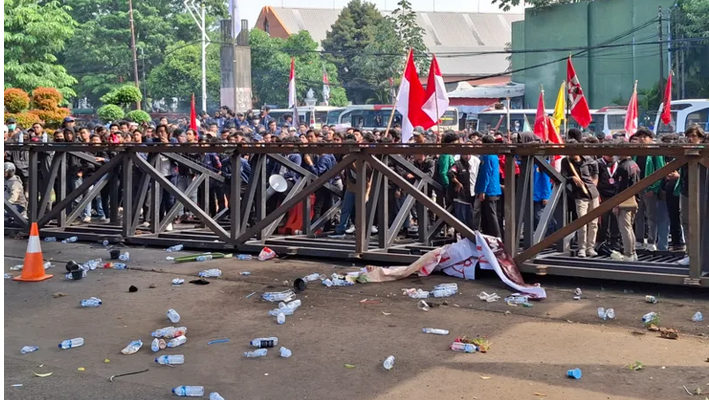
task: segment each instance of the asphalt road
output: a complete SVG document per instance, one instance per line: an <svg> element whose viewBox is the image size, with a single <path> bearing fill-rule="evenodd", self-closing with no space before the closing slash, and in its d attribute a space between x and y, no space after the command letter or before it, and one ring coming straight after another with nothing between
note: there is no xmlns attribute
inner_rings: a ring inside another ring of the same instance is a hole
<svg viewBox="0 0 709 400"><path fill-rule="evenodd" d="M689 319L698 310L709 320L709 296L705 290L543 277L541 282L550 297L531 308L511 307L501 302L487 303L476 298L479 291L496 292L503 297L512 292L493 276L483 275L483 280L466 282L443 276L414 277L398 282L329 289L315 283L299 296L304 305L280 327L266 312L274 306L249 293L284 289L295 278L313 272L326 273L350 271L353 265L286 259L265 262L228 260L181 264L167 263L163 249L131 248L131 271L97 270L81 281L67 281L62 278L63 264L72 258L79 261L108 256L105 248L83 244L42 243L45 257L56 262L55 277L42 283L5 282L5 393L8 399L174 399L169 389L182 384L204 386L207 393L218 390L226 399L344 399L353 400L408 399L673 399L687 396L684 389L709 391L709 322L695 323ZM149 350L150 331L171 324L164 315L168 308L174 308L183 316L180 325L188 326L187 344L157 354L185 354L186 363L172 368L154 364L155 354ZM402 287L430 288L437 283L458 281L461 293L447 300L449 304L424 312L417 309L415 300L401 296ZM280 343L294 351L291 359L282 359L274 349L263 359L244 359L250 338L278 335ZM446 349L455 335L487 336L493 345L488 354L459 354ZM676 341L661 339L651 332L641 333L640 316L649 311L660 312L662 325L679 329L682 337ZM224 277L204 286L186 284L176 288L169 283L175 277L193 280L199 270L214 267L224 270ZM5 273L22 258L27 242L5 239ZM60 340L84 336L87 345L66 351L56 348ZM136 355L122 355L119 350L136 338L146 343ZM596 315L596 307L615 307L617 319L603 322ZM80 299L98 296L105 302L100 308L80 308ZM450 329L450 336L424 335L420 331L423 326ZM585 377L577 381L564 377L567 368L582 368ZM149 372L108 381L108 376L147 368ZM397 358L392 371L382 370L381 362L390 354ZM40 351L22 356L18 351L23 345L39 345ZM642 301L645 294L657 295L661 302L653 306ZM642 371L631 371L623 366L640 360L645 366ZM583 288L584 300L572 301L574 287ZM230 338L228 343L207 345L209 339ZM37 378L32 372L53 372L51 377ZM128 293L130 284L139 287L138 293ZM240 271L251 271L251 276L240 276ZM68 296L54 298L56 291Z"/></svg>

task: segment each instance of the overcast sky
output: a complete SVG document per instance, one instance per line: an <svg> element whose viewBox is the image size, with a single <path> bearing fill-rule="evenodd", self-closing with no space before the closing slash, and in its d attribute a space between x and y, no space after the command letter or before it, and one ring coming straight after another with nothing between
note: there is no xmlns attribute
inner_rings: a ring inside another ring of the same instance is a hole
<svg viewBox="0 0 709 400"><path fill-rule="evenodd" d="M241 19L248 19L250 28L253 27L262 7L269 5L276 7L329 8L334 8L339 9L345 6L350 0L236 0L238 5ZM491 4L490 0L410 0L412 6L415 11L443 11L494 12L501 12L496 4ZM380 10L393 10L396 6L397 0L367 0L370 2L375 3ZM519 6L514 8L509 12L514 13L522 13L523 7Z"/></svg>

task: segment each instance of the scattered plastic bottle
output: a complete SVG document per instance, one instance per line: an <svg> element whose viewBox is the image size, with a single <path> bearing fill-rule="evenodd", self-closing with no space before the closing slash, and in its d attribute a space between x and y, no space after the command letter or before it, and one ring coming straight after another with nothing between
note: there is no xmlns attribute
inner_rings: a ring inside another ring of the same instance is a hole
<svg viewBox="0 0 709 400"><path fill-rule="evenodd" d="M184 364L185 359L183 355L165 355L155 358L155 362L162 365L173 365Z"/></svg>
<svg viewBox="0 0 709 400"><path fill-rule="evenodd" d="M92 298L81 300L79 304L83 307L97 307L101 305L102 304L102 300L96 297L90 297Z"/></svg>
<svg viewBox="0 0 709 400"><path fill-rule="evenodd" d="M276 317L276 320L279 325L283 325L286 321L286 316L283 312L279 312Z"/></svg>
<svg viewBox="0 0 709 400"><path fill-rule="evenodd" d="M98 259L90 260L85 263L80 267L85 270L94 270L98 268L102 263L103 259L99 258Z"/></svg>
<svg viewBox="0 0 709 400"><path fill-rule="evenodd" d="M160 342L159 344L160 339L156 338L151 342L151 350L154 352L158 352L160 349Z"/></svg>
<svg viewBox="0 0 709 400"><path fill-rule="evenodd" d="M262 294L262 298L267 301L272 302L288 302L295 299L296 295L291 289L285 291L279 292L266 292Z"/></svg>
<svg viewBox="0 0 709 400"><path fill-rule="evenodd" d="M183 336L179 336L172 339L167 343L167 347L172 348L177 347L185 343L186 343L187 339L186 336L182 335Z"/></svg>
<svg viewBox="0 0 709 400"><path fill-rule="evenodd" d="M316 273L312 273L312 274L306 276L301 279L306 282L310 282L315 281L320 279L320 275Z"/></svg>
<svg viewBox="0 0 709 400"><path fill-rule="evenodd" d="M77 236L73 236L68 238L67 238L63 240L62 239L62 243L73 243L78 241L78 237Z"/></svg>
<svg viewBox="0 0 709 400"><path fill-rule="evenodd" d="M13 266L9 268L12 271L19 271L23 269L23 265L22 264L18 264L18 265Z"/></svg>
<svg viewBox="0 0 709 400"><path fill-rule="evenodd" d="M505 303L516 304L527 304L529 301L529 296L509 296L504 299Z"/></svg>
<svg viewBox="0 0 709 400"><path fill-rule="evenodd" d="M642 316L642 322L646 324L652 321L657 318L657 313L655 312L651 312L646 314Z"/></svg>
<svg viewBox="0 0 709 400"><path fill-rule="evenodd" d="M169 309L167 312L167 318L173 323L178 323L180 320L180 315L173 309Z"/></svg>
<svg viewBox="0 0 709 400"><path fill-rule="evenodd" d="M103 240L102 244L107 247L110 243L108 240Z"/></svg>
<svg viewBox="0 0 709 400"><path fill-rule="evenodd" d="M438 298L445 297L449 297L456 294L457 292L457 288L442 288L440 289L436 289L431 292L432 296Z"/></svg>
<svg viewBox="0 0 709 400"><path fill-rule="evenodd" d="M290 309L294 310L298 309L301 305L302 303L300 299L296 299L287 303L283 302L280 302L278 306L280 310L281 309Z"/></svg>
<svg viewBox="0 0 709 400"><path fill-rule="evenodd" d="M129 252L124 252L126 253L120 254L119 259L121 261L122 261L126 262L130 260L130 256Z"/></svg>
<svg viewBox="0 0 709 400"><path fill-rule="evenodd" d="M172 393L180 397L202 397L204 394L204 386L180 386L172 389Z"/></svg>
<svg viewBox="0 0 709 400"><path fill-rule="evenodd" d="M270 337L266 338L258 338L254 339L250 342L251 346L258 348L272 348L278 345L278 338L276 337Z"/></svg>
<svg viewBox="0 0 709 400"><path fill-rule="evenodd" d="M201 255L195 258L196 261L201 262L211 260L213 259L213 256L211 255Z"/></svg>
<svg viewBox="0 0 709 400"><path fill-rule="evenodd" d="M185 247L181 244L176 245L172 246L165 250L168 252L175 252L180 251Z"/></svg>
<svg viewBox="0 0 709 400"><path fill-rule="evenodd" d="M55 237L45 237L44 240L46 242L56 242L57 240L57 238Z"/></svg>
<svg viewBox="0 0 709 400"><path fill-rule="evenodd" d="M693 315L692 320L694 322L701 322L703 321L703 317L702 313L698 311Z"/></svg>
<svg viewBox="0 0 709 400"><path fill-rule="evenodd" d="M48 261L43 264L45 270L51 268L53 268L54 267L50 261Z"/></svg>
<svg viewBox="0 0 709 400"><path fill-rule="evenodd" d="M174 257L168 256L164 259L167 261L174 261L175 259Z"/></svg>
<svg viewBox="0 0 709 400"><path fill-rule="evenodd" d="M334 284L329 278L327 279L322 280L322 284L326 286L327 287L332 287Z"/></svg>
<svg viewBox="0 0 709 400"><path fill-rule="evenodd" d="M31 353L39 350L39 347L37 346L25 346L21 349L21 353L24 354Z"/></svg>
<svg viewBox="0 0 709 400"><path fill-rule="evenodd" d="M441 284L434 286L433 290L453 289L455 289L457 292L458 287L457 283L444 283L442 284Z"/></svg>
<svg viewBox="0 0 709 400"><path fill-rule="evenodd" d="M143 342L140 340L134 340L136 341L132 341L120 352L123 354L129 355L138 352L143 345Z"/></svg>
<svg viewBox="0 0 709 400"><path fill-rule="evenodd" d="M288 358L291 357L292 353L292 351L282 346L281 346L279 350L280 352L280 356L284 358Z"/></svg>
<svg viewBox="0 0 709 400"><path fill-rule="evenodd" d="M209 396L209 400L226 400L217 392L211 392Z"/></svg>
<svg viewBox="0 0 709 400"><path fill-rule="evenodd" d="M112 268L118 270L125 270L130 268L125 264L121 263L112 263Z"/></svg>
<svg viewBox="0 0 709 400"><path fill-rule="evenodd" d="M244 271L240 272L240 275L244 276L248 276L251 275L251 272L247 271Z"/></svg>
<svg viewBox="0 0 709 400"><path fill-rule="evenodd" d="M599 307L598 310L598 315L601 319L605 320L610 319L614 319L615 317L615 313L613 308L604 309L603 307Z"/></svg>
<svg viewBox="0 0 709 400"><path fill-rule="evenodd" d="M182 336L186 334L187 328L185 327L177 327L172 326L161 328L151 333L151 337L171 339L177 337Z"/></svg>
<svg viewBox="0 0 709 400"><path fill-rule="evenodd" d="M453 342L450 347L451 350L461 352L470 353L474 353L479 350L478 349L474 344L458 342Z"/></svg>
<svg viewBox="0 0 709 400"><path fill-rule="evenodd" d="M423 333L441 335L448 335L449 333L449 331L448 330L432 328L423 328Z"/></svg>
<svg viewBox="0 0 709 400"><path fill-rule="evenodd" d="M387 370L391 370L393 368L395 360L395 357L392 355L385 359L383 363L383 367Z"/></svg>
<svg viewBox="0 0 709 400"><path fill-rule="evenodd" d="M268 351L267 349L263 348L257 350L248 352L244 352L244 356L248 358L254 358L263 357L267 355Z"/></svg>
<svg viewBox="0 0 709 400"><path fill-rule="evenodd" d="M4 275L4 279L12 279L13 277L13 275L9 273L5 273Z"/></svg>
<svg viewBox="0 0 709 400"><path fill-rule="evenodd" d="M248 254L240 254L235 257L239 260L252 260L253 258L253 256Z"/></svg>
<svg viewBox="0 0 709 400"><path fill-rule="evenodd" d="M207 278L212 277L216 277L218 278L222 276L222 271L218 269L214 268L215 269L210 269L199 272L199 277ZM204 260L199 260L198 256L198 261L206 261ZM204 257L205 256L200 256L200 257Z"/></svg>
<svg viewBox="0 0 709 400"><path fill-rule="evenodd" d="M174 286L180 285L184 283L184 279L178 278L176 278L172 280L172 285L176 285Z"/></svg>
<svg viewBox="0 0 709 400"><path fill-rule="evenodd" d="M276 317L280 314L284 314L286 316L293 315L294 311L294 309L286 308L280 309L282 308L274 308L268 312L268 315Z"/></svg>
<svg viewBox="0 0 709 400"><path fill-rule="evenodd" d="M430 297L430 293L429 291L425 291L421 289L417 289L415 292L411 293L408 294L410 298L418 299L422 299Z"/></svg>
<svg viewBox="0 0 709 400"><path fill-rule="evenodd" d="M70 339L62 341L58 346L59 348L64 349L68 349L83 346L84 344L84 339L82 338L73 338L75 339Z"/></svg>
<svg viewBox="0 0 709 400"><path fill-rule="evenodd" d="M354 284L353 282L343 279L332 279L333 286L341 287L344 286L353 286Z"/></svg>

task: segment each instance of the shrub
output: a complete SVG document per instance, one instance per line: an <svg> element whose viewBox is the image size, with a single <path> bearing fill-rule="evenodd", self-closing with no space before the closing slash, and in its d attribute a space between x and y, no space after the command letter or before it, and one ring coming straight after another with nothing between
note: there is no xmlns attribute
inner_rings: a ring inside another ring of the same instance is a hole
<svg viewBox="0 0 709 400"><path fill-rule="evenodd" d="M26 129L31 127L35 123L42 122L40 118L35 113L29 112L23 112L19 113L5 113L5 122L9 118L15 118L18 127Z"/></svg>
<svg viewBox="0 0 709 400"><path fill-rule="evenodd" d="M122 108L116 105L108 104L101 107L97 110L97 114L100 119L104 122L116 121L122 119L125 114Z"/></svg>
<svg viewBox="0 0 709 400"><path fill-rule="evenodd" d="M4 105L7 112L12 113L19 113L25 110L29 107L30 99L28 94L20 89L13 88L4 90Z"/></svg>
<svg viewBox="0 0 709 400"><path fill-rule="evenodd" d="M135 103L142 100L142 95L139 89L132 85L126 85L115 89L101 97L100 99L103 103L108 104L123 106L124 107L132 103Z"/></svg>
<svg viewBox="0 0 709 400"><path fill-rule="evenodd" d="M59 104L63 99L62 94L55 88L40 87L33 90L32 95L32 109L49 110L53 110L57 109Z"/></svg>
<svg viewBox="0 0 709 400"><path fill-rule="evenodd" d="M70 110L67 108L58 108L54 110L31 110L32 113L37 115L44 123L46 128L57 128L61 126L63 119L70 115Z"/></svg>
<svg viewBox="0 0 709 400"><path fill-rule="evenodd" d="M142 110L135 110L128 112L125 116L129 121L135 122L139 124L146 122L150 122L152 120L151 119L150 115L146 112Z"/></svg>

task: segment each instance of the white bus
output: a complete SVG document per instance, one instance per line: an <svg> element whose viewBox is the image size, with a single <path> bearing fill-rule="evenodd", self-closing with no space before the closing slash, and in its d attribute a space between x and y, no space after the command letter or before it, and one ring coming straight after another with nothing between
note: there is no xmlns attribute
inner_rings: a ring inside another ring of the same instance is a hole
<svg viewBox="0 0 709 400"><path fill-rule="evenodd" d="M478 113L477 122L474 129L484 134L493 130L507 132L507 109L488 109ZM533 129L537 111L536 109L511 109L509 113L510 115L510 124L513 132L531 132ZM554 110L545 110L549 116Z"/></svg>
<svg viewBox="0 0 709 400"><path fill-rule="evenodd" d="M625 133L625 118L627 111L627 106L608 106L597 110L591 110L592 121L588 128L588 130L600 136L602 134L603 137L609 138L618 133Z"/></svg>
<svg viewBox="0 0 709 400"><path fill-rule="evenodd" d="M324 124L328 124L328 113L341 108L327 106L302 106L298 108L299 122L303 122L310 127L320 129ZM269 115L276 120L279 126L285 122L284 116L293 115L293 109L273 109L269 111Z"/></svg>
<svg viewBox="0 0 709 400"><path fill-rule="evenodd" d="M666 125L661 121L661 115L664 105L660 105L655 121L655 133L659 136L669 133L683 133L687 127L695 123L700 125L705 131L709 130L709 99L688 99L684 100L674 100L670 102L671 122Z"/></svg>
<svg viewBox="0 0 709 400"><path fill-rule="evenodd" d="M337 124L348 124L355 128L368 130L379 129L381 130L386 129L392 110L393 105L353 105L345 108L339 115ZM459 131L459 121L458 110L453 107L448 107L440 119L440 128L442 131L449 130ZM395 111L391 127L401 123L401 116L398 111ZM431 130L437 130L436 125Z"/></svg>

